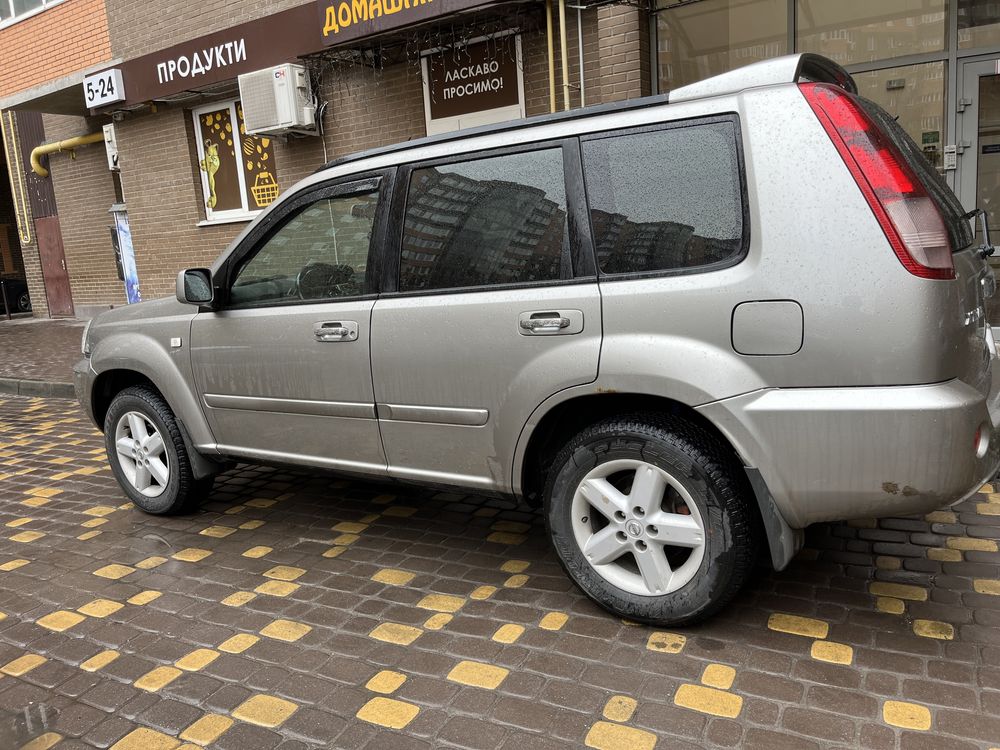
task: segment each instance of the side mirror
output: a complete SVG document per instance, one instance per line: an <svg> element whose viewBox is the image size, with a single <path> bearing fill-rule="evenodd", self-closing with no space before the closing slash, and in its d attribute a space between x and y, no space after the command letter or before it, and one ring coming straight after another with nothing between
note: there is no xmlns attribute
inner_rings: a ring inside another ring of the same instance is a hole
<svg viewBox="0 0 1000 750"><path fill-rule="evenodd" d="M178 275L176 285L176 297L181 303L196 305L210 305L214 299L214 290L212 282L211 270L204 268L182 270Z"/></svg>

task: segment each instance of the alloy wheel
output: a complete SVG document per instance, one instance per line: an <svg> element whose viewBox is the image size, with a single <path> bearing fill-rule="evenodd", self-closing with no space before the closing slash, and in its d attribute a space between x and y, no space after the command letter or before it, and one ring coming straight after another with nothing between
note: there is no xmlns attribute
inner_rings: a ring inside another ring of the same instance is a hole
<svg viewBox="0 0 1000 750"><path fill-rule="evenodd" d="M119 465L128 482L138 491L147 497L154 498L162 494L168 484L170 473L170 466L163 439L155 425L145 416L139 412L131 411L124 414L118 421L115 433L116 452Z"/></svg>

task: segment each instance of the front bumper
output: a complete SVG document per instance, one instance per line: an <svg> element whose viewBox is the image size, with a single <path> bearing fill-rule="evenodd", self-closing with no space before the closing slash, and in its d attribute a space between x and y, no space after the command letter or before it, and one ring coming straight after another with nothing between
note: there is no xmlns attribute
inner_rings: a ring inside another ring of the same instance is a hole
<svg viewBox="0 0 1000 750"><path fill-rule="evenodd" d="M88 417L100 430L104 427L97 423L94 417L92 401L93 384L98 374L93 370L90 358L85 358L78 361L73 368L73 383L76 397Z"/></svg>
<svg viewBox="0 0 1000 750"><path fill-rule="evenodd" d="M823 521L920 513L958 502L976 492L1000 468L1000 386L1000 367L994 366L994 384L988 397L958 379L934 385L850 388L774 389L759 391L706 405L698 409L728 436L747 464L758 468L781 514L792 529ZM980 428L990 441L977 453L974 437Z"/></svg>

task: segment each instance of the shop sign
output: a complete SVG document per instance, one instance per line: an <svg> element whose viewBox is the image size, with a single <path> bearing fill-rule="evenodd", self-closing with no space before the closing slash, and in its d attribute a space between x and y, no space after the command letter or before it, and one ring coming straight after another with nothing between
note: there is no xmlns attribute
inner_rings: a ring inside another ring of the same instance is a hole
<svg viewBox="0 0 1000 750"><path fill-rule="evenodd" d="M318 0L319 17L323 44L327 46L339 45L354 40L424 22L432 19L489 4L496 0Z"/></svg>
<svg viewBox="0 0 1000 750"><path fill-rule="evenodd" d="M456 117L472 113L519 105L520 99L517 58L516 35L510 34L496 39L487 40L456 49L446 49L427 56L427 65L429 92L428 101L431 120Z"/></svg>

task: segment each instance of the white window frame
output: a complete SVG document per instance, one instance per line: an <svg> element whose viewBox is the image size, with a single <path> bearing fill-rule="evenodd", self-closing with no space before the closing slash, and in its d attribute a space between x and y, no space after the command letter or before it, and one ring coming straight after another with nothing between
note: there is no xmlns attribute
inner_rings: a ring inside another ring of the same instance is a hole
<svg viewBox="0 0 1000 750"><path fill-rule="evenodd" d="M13 0L0 0L0 6L5 6L10 16L0 21L0 29L2 29L32 17L41 13L48 9L67 1L65 0L43 0L41 6L17 15L13 15Z"/></svg>
<svg viewBox="0 0 1000 750"><path fill-rule="evenodd" d="M198 158L198 172L200 176L202 195L201 205L205 213L205 221L199 222L198 226L249 221L262 213L262 209L254 210L249 209L247 194L246 177L242 161L239 156L242 152L241 134L239 132L239 122L235 105L240 99L230 99L199 107L191 111ZM216 211L206 205L210 193L207 173L200 167L200 163L205 157L203 140L200 136L201 132L200 116L206 113L217 111L228 106L235 139L235 156L242 208Z"/></svg>
<svg viewBox="0 0 1000 750"><path fill-rule="evenodd" d="M514 30L510 30L490 36L484 36L473 38L459 45L429 49L421 52L421 63L426 135L432 135L466 129L477 126L497 123L525 118L525 99L521 34ZM508 35L515 34L515 42L518 95L518 104L451 117L431 120L430 88L428 64L428 56L446 49L450 49L455 46L466 46Z"/></svg>

